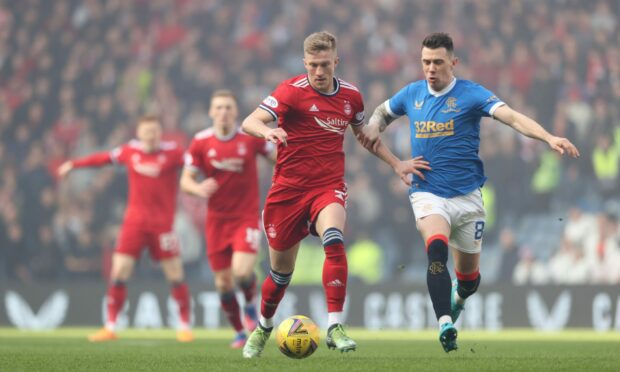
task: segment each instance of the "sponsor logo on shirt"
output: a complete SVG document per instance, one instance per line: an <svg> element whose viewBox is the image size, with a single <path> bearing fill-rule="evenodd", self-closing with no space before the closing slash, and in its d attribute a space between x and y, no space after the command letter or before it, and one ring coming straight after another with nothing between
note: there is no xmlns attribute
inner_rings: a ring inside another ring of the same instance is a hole
<svg viewBox="0 0 620 372"><path fill-rule="evenodd" d="M312 112L318 112L319 110L317 106L315 105L317 104L313 104L310 108L309 111Z"/></svg>
<svg viewBox="0 0 620 372"><path fill-rule="evenodd" d="M220 170L240 173L243 172L243 158L225 158L220 161L213 159L210 162L213 167Z"/></svg>
<svg viewBox="0 0 620 372"><path fill-rule="evenodd" d="M215 157L217 154L216 150L212 148L208 151L207 156L210 157Z"/></svg>
<svg viewBox="0 0 620 372"><path fill-rule="evenodd" d="M278 104L278 100L274 97L272 96L268 96L263 100L263 104L264 104L269 107L273 108L277 108L279 103Z"/></svg>
<svg viewBox="0 0 620 372"><path fill-rule="evenodd" d="M454 120L452 119L444 123L432 121L415 121L416 138L432 138L437 137L450 136L454 135Z"/></svg>
<svg viewBox="0 0 620 372"><path fill-rule="evenodd" d="M421 110L424 103L424 100L420 101L415 100L414 105L414 109L419 110Z"/></svg>
<svg viewBox="0 0 620 372"><path fill-rule="evenodd" d="M337 133L343 135L346 128L349 123L349 121L338 118L332 118L328 117L328 118L324 120L320 119L315 116L314 118L315 122L325 130Z"/></svg>

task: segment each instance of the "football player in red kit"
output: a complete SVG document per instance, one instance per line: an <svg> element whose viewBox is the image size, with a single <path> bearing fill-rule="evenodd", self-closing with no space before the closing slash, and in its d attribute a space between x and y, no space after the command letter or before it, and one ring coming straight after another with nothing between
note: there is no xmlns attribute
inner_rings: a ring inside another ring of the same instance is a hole
<svg viewBox="0 0 620 372"><path fill-rule="evenodd" d="M208 199L205 232L208 260L214 275L216 289L219 293L222 309L236 332L236 336L230 346L234 348L243 347L247 338L245 329L251 332L257 327L256 298L256 278L254 270L261 237L259 226L259 191L256 159L259 154L275 161L275 147L272 143L247 135L239 130L237 124L238 111L236 97L229 90L220 90L213 93L211 100L209 113L213 126L196 134L187 152L185 167L181 177L181 189L191 194ZM245 330L241 318L241 312L236 296L236 287L240 288L245 299L244 310ZM206 177L203 181L198 180L199 172Z"/></svg>
<svg viewBox="0 0 620 372"><path fill-rule="evenodd" d="M174 143L161 141L162 129L160 121L156 117L148 116L139 120L136 133L138 138L109 152L97 153L83 158L67 161L60 166L58 172L62 178L74 169L84 167L98 167L111 164L121 165L127 167L129 187L127 207L122 227L112 261L112 266L107 294L107 320L104 328L89 336L89 340L95 342L116 340L116 317L122 309L126 296L126 282L131 277L136 261L140 256L143 248L148 247L151 257L160 263L166 278L171 283L171 294L179 306L179 327L177 331L177 339L181 342L188 342L194 340L190 327L190 293L187 285L184 281L184 273L179 253L178 241L173 231L173 227L178 185L178 170L183 166L183 150Z"/></svg>
<svg viewBox="0 0 620 372"><path fill-rule="evenodd" d="M362 96L356 87L334 76L335 69L339 62L335 37L327 32L316 32L304 40L304 63L307 73L282 82L242 124L243 131L278 145L278 154L271 187L265 203L263 222L269 244L270 272L263 283L259 325L249 338L243 350L243 357L250 358L259 357L273 328L273 316L292 277L300 241L311 232L322 238L325 254L323 270L323 284L327 301L328 327L327 346L342 351L356 350L356 343L344 332L342 315L347 283L347 262L342 234L346 218L345 208L347 193L344 177L344 163L343 140L346 129L350 124L356 137L360 132L364 117L364 106ZM277 122L276 129L265 125L273 121Z"/></svg>

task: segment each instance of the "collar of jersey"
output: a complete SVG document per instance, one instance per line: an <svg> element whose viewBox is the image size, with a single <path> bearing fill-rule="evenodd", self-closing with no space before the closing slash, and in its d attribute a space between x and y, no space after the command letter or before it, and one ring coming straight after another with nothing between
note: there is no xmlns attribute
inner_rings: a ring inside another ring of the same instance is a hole
<svg viewBox="0 0 620 372"><path fill-rule="evenodd" d="M448 93L452 90L455 85L457 80L455 76L451 83L443 89L441 91L437 91L433 90L427 82L427 88L430 94L436 97L439 97L444 95Z"/></svg>
<svg viewBox="0 0 620 372"><path fill-rule="evenodd" d="M238 130L237 128L227 135L223 136L218 135L215 129L214 128L213 133L217 140L224 142L226 142L230 140L237 134Z"/></svg>
<svg viewBox="0 0 620 372"><path fill-rule="evenodd" d="M329 93L323 93L315 89L310 83L310 79L311 78L307 77L308 81L310 87L318 93L324 96L332 96L338 93L340 87L338 79L335 76L333 79L335 88L333 92Z"/></svg>

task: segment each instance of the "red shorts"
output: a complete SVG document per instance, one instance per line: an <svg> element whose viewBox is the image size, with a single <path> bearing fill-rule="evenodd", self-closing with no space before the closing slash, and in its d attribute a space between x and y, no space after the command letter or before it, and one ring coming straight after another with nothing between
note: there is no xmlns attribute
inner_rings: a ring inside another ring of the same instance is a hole
<svg viewBox="0 0 620 372"><path fill-rule="evenodd" d="M207 255L210 266L213 271L219 271L231 267L232 257L233 252L243 252L257 254L259 249L261 235L257 216L247 217L213 217L207 216L205 233L207 244Z"/></svg>
<svg viewBox="0 0 620 372"><path fill-rule="evenodd" d="M136 259L140 258L143 247L148 247L150 255L154 260L158 261L179 256L179 242L174 232L170 228L158 230L146 230L136 225L123 225L118 240L115 252L131 256Z"/></svg>
<svg viewBox="0 0 620 372"><path fill-rule="evenodd" d="M335 202L346 208L347 190L345 182L334 185L312 190L302 190L276 184L272 186L267 196L263 213L263 224L270 247L276 250L282 251L290 248L307 236L320 211L327 206Z"/></svg>

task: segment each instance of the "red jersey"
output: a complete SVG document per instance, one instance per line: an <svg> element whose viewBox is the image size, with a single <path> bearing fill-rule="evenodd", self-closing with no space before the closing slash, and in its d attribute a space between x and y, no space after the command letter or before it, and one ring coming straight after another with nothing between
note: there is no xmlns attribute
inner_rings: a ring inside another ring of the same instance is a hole
<svg viewBox="0 0 620 372"><path fill-rule="evenodd" d="M109 164L121 164L127 167L129 188L128 203L124 219L124 224L134 224L148 230L171 229L174 219L178 186L178 170L183 164L183 151L175 142L162 142L158 150L148 153L143 150L140 142L134 139L128 143L109 152L98 153L73 161L74 167L103 166Z"/></svg>
<svg viewBox="0 0 620 372"><path fill-rule="evenodd" d="M266 155L274 149L274 145L261 139L244 134L240 130L236 130L225 138L218 138L213 129L209 128L196 134L190 145L185 161L186 167L202 171L206 177L213 177L219 186L217 190L209 199L207 212L209 216L220 217L259 216L259 194L256 158L258 154Z"/></svg>
<svg viewBox="0 0 620 372"><path fill-rule="evenodd" d="M364 106L361 94L356 87L338 78L334 78L335 91L330 94L320 93L311 86L305 74L282 82L271 95L264 99L259 107L269 112L278 123L278 125L288 133L287 146L279 143L278 148L277 162L274 170L273 183L304 189L315 188L343 182L345 170L343 144L344 134L349 124L354 125L362 125L364 118Z"/></svg>

